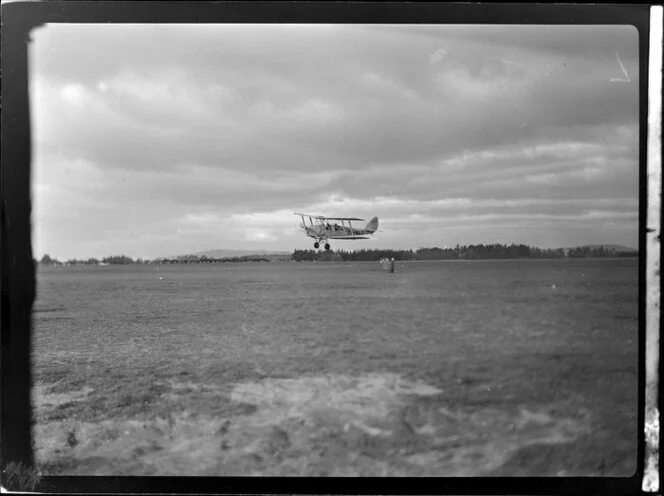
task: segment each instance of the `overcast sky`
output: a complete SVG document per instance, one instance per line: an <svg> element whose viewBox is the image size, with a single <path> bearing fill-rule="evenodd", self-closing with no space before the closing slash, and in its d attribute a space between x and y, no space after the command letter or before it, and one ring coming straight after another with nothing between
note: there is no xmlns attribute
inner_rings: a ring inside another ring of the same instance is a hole
<svg viewBox="0 0 664 496"><path fill-rule="evenodd" d="M148 258L223 248L285 250L312 247L313 241L298 232L297 211L330 216L380 217L380 226L374 240L335 242L333 248L413 248L478 243L523 243L545 247L606 243L638 246L638 32L629 26L532 26L190 25L93 25L53 24L34 30L31 51L31 110L33 118L33 225L35 258L48 253L63 260L121 254Z"/></svg>

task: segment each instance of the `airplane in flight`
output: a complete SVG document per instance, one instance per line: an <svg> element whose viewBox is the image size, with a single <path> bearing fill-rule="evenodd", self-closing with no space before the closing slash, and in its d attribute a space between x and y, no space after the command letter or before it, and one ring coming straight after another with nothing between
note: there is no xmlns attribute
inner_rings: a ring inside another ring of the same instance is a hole
<svg viewBox="0 0 664 496"><path fill-rule="evenodd" d="M316 240L314 244L314 248L319 248L321 242L325 241L324 250L330 250L329 239L348 240L367 239L377 231L378 227L378 218L374 217L368 222L364 228L357 228L352 226L352 221L364 221L364 219L355 218L318 216L314 215L299 213L294 214L301 217L302 221L300 227L306 235ZM308 225L305 218L308 218Z"/></svg>

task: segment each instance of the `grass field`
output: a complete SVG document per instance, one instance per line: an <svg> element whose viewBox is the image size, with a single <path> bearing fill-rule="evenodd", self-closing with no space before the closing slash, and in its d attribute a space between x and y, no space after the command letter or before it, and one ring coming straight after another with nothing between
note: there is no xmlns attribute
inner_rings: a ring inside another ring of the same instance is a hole
<svg viewBox="0 0 664 496"><path fill-rule="evenodd" d="M382 273L380 263L252 264L38 268L34 329L34 349L37 458L43 474L138 475L403 475L464 476L631 475L636 467L637 391L637 263L636 259L397 262L395 274Z"/></svg>

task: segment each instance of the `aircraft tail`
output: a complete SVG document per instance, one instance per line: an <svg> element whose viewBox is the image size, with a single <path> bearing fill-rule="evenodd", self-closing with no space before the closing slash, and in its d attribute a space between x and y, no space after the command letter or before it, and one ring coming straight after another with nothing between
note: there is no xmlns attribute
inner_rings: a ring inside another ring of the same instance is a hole
<svg viewBox="0 0 664 496"><path fill-rule="evenodd" d="M378 217L373 217L368 223L365 228L365 229L371 233L374 233L378 228Z"/></svg>

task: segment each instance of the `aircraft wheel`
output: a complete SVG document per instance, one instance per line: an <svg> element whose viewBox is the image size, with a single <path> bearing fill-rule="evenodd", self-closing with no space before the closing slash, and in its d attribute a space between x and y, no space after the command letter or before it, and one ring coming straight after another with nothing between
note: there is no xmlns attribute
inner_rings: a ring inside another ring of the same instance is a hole
<svg viewBox="0 0 664 496"><path fill-rule="evenodd" d="M329 251L330 250L330 246L327 242L325 245L325 250Z"/></svg>
<svg viewBox="0 0 664 496"><path fill-rule="evenodd" d="M318 249L320 245L318 242L315 242L314 244L314 248Z"/></svg>

